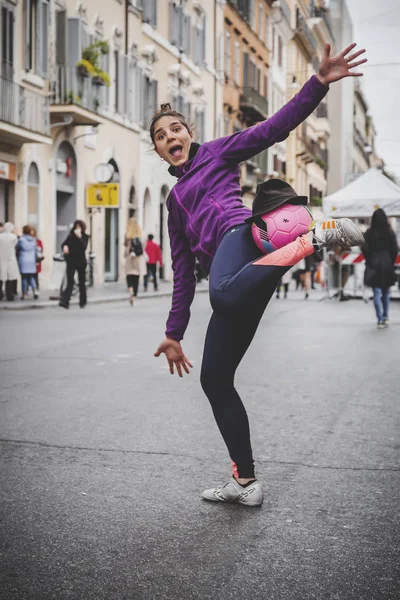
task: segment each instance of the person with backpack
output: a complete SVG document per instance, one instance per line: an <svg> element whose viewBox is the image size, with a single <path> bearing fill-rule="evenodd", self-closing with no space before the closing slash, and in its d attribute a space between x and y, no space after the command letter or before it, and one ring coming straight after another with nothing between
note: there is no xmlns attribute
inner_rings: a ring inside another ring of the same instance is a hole
<svg viewBox="0 0 400 600"><path fill-rule="evenodd" d="M363 253L366 260L366 266L364 276L364 285L372 287L374 296L373 297L375 310L377 318L377 328L382 329L389 326L389 315L390 287L394 284L396 279L394 267L398 251L398 246L396 236L389 223L384 209L377 209L373 214L370 227L365 234L365 243L362 248Z"/></svg>
<svg viewBox="0 0 400 600"><path fill-rule="evenodd" d="M161 268L162 266L162 256L161 249L159 245L153 241L155 237L151 234L149 234L145 249L148 258L147 265L147 272L144 278L144 290L147 291L149 274L151 274L153 280L154 290L156 292L158 291L157 274L157 262Z"/></svg>
<svg viewBox="0 0 400 600"><path fill-rule="evenodd" d="M128 221L126 230L125 241L125 269L127 285L129 293L129 301L132 306L138 294L139 276L145 273L144 264L144 254L142 242L142 230L135 217L131 217Z"/></svg>

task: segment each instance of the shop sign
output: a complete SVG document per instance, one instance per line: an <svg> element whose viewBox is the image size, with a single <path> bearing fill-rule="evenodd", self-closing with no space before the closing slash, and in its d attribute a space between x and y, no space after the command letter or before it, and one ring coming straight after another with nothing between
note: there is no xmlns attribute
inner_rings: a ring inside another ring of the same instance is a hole
<svg viewBox="0 0 400 600"><path fill-rule="evenodd" d="M87 185L87 207L90 208L94 207L113 208L119 208L119 183L96 183Z"/></svg>
<svg viewBox="0 0 400 600"><path fill-rule="evenodd" d="M4 179L8 180L15 181L15 164L4 161L0 161L0 179Z"/></svg>

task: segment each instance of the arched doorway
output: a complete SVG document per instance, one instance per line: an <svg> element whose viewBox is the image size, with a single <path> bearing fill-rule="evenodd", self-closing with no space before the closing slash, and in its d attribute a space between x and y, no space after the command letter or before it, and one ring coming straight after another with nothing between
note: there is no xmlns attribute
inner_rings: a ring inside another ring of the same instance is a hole
<svg viewBox="0 0 400 600"><path fill-rule="evenodd" d="M165 265L166 260L167 246L169 252L168 239L167 216L166 202L169 192L168 186L164 185L161 190L160 198L159 213L159 242L163 258L163 261ZM160 270L160 278L164 280L165 274L165 269L164 265Z"/></svg>
<svg viewBox="0 0 400 600"><path fill-rule="evenodd" d="M32 162L29 168L27 180L27 222L31 225L38 231L39 225L39 172L36 163Z"/></svg>
<svg viewBox="0 0 400 600"><path fill-rule="evenodd" d="M152 228L153 224L152 222L151 199L150 193L148 188L147 188L144 195L143 214L143 230L146 235L153 233Z"/></svg>
<svg viewBox="0 0 400 600"><path fill-rule="evenodd" d="M119 252L118 253L119 239L119 208L105 208L105 241L104 280L110 282L118 280ZM110 159L109 163L114 169L113 175L110 182L119 182L120 178L119 169L117 164L114 159Z"/></svg>
<svg viewBox="0 0 400 600"><path fill-rule="evenodd" d="M56 161L56 252L60 252L62 242L64 241L76 217L76 190L77 168L75 153L70 143L65 141L60 144L57 152Z"/></svg>

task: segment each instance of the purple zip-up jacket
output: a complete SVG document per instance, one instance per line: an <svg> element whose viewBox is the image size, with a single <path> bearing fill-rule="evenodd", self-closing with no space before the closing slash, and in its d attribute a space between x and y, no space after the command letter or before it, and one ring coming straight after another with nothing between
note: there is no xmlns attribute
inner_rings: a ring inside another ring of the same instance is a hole
<svg viewBox="0 0 400 600"><path fill-rule="evenodd" d="M329 90L314 75L294 97L283 108L270 118L254 126L226 137L202 144L193 159L187 161L184 165L173 170L178 181L171 191L167 200L167 207L169 212L168 223L174 279L172 306L167 323L166 336L178 341L182 340L190 318L190 308L195 292L195 257L197 257L202 268L208 272L221 239L230 228L242 223L252 212L242 204L240 181L240 163L252 157L277 142L285 140L291 132L311 114Z"/></svg>

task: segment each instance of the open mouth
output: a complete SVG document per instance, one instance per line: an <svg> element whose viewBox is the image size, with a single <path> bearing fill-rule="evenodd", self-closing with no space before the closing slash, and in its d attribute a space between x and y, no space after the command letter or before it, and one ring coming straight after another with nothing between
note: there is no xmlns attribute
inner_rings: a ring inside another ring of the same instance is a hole
<svg viewBox="0 0 400 600"><path fill-rule="evenodd" d="M179 158L182 157L183 153L183 146L179 145L175 145L170 148L169 153L171 155L175 158Z"/></svg>

